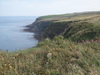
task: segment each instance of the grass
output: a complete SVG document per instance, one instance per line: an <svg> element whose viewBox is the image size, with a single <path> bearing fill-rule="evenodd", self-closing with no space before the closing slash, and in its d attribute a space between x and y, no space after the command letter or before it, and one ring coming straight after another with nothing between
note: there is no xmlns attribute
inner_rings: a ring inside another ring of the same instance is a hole
<svg viewBox="0 0 100 75"><path fill-rule="evenodd" d="M98 12L87 12L73 13L66 14L58 15L52 15L42 16L38 18L37 17L37 21L51 21L49 20L54 21L66 21L79 20L80 18L80 20L92 18L100 15L100 11L96 11Z"/></svg>
<svg viewBox="0 0 100 75"><path fill-rule="evenodd" d="M61 36L57 36L59 37L55 37L53 40L47 39L42 42L39 43L37 47L28 49L29 50L24 50L16 52L8 52L0 51L0 75L99 75L100 73L100 46L100 42L96 42L82 43L75 43L66 39L65 39ZM51 52L51 56L50 54Z"/></svg>
<svg viewBox="0 0 100 75"><path fill-rule="evenodd" d="M65 33L64 34L65 37L68 38L69 38L74 41L78 41L87 40L96 39L100 38L100 25L98 25L100 24L96 25L92 23L84 22L77 22L79 23L75 23L71 25L69 25Z"/></svg>

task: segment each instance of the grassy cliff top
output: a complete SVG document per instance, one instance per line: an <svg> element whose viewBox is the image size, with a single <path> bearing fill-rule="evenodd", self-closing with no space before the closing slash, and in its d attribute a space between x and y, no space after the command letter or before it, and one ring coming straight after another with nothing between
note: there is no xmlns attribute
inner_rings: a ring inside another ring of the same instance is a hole
<svg viewBox="0 0 100 75"><path fill-rule="evenodd" d="M38 18L37 17L37 21L65 21L78 20L90 19L91 18L98 17L99 16L100 18L100 11L96 11L98 12L87 12L73 13L66 14L58 15L52 15L42 16Z"/></svg>

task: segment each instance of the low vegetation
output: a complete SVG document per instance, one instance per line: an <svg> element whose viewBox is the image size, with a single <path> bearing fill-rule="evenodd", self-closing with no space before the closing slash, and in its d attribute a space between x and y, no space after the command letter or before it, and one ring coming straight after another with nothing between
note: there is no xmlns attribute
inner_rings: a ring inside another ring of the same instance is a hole
<svg viewBox="0 0 100 75"><path fill-rule="evenodd" d="M91 41L87 43L88 42L80 43L75 43L66 39L65 39L61 36L57 36L59 37L55 37L53 40L47 39L40 43L38 45L36 48L31 48L27 50L23 50L18 52L11 52L13 53L8 52L0 51L0 75L100 75L100 41L95 42Z"/></svg>
<svg viewBox="0 0 100 75"><path fill-rule="evenodd" d="M100 37L100 25L96 25L92 23L84 22L77 22L79 23L75 23L71 25L69 25L65 33L64 34L65 37L68 38L69 38L74 41L79 41L86 40L99 39Z"/></svg>

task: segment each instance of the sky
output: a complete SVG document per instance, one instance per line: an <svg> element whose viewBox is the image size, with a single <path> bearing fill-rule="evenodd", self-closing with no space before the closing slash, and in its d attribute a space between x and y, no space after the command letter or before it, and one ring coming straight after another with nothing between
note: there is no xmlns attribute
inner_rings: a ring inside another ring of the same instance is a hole
<svg viewBox="0 0 100 75"><path fill-rule="evenodd" d="M0 16L41 16L46 15L61 14L72 13L77 12L92 11L100 11L100 0L0 0Z"/></svg>

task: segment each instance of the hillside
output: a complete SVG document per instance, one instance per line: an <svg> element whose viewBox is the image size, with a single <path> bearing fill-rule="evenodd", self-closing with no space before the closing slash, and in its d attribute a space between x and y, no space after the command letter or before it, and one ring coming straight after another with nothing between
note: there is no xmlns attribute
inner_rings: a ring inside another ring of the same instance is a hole
<svg viewBox="0 0 100 75"><path fill-rule="evenodd" d="M41 42L36 46L38 47L27 49L29 50L24 50L16 52L8 52L0 51L0 75L100 75L100 41L93 41L93 40L89 42L90 41L86 42L88 41L81 43L75 43L66 39L65 39L61 36L57 36L59 37L56 37L52 40L47 39L42 42Z"/></svg>
<svg viewBox="0 0 100 75"><path fill-rule="evenodd" d="M78 41L79 39L79 41L86 40L99 39L100 37L100 12L85 12L81 13L76 13L68 14L60 15L56 15L44 16L37 18L35 22L32 24L26 27L29 27L29 30L35 32L40 32L41 36L44 38L53 38L54 36L61 35L65 37L65 38L69 38L74 41Z"/></svg>

